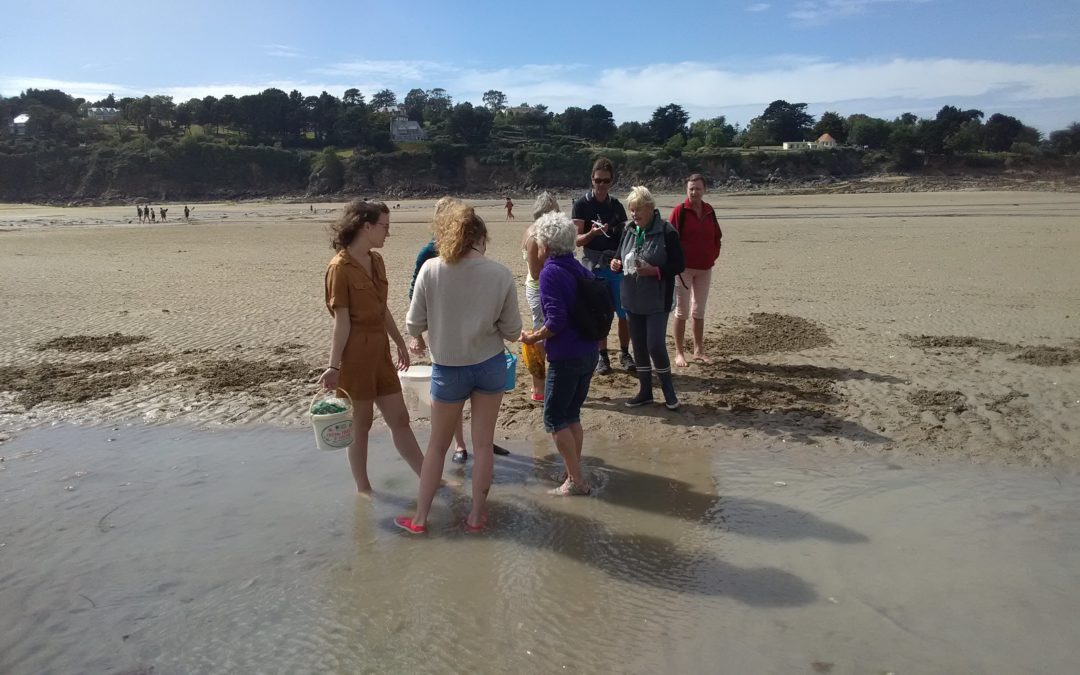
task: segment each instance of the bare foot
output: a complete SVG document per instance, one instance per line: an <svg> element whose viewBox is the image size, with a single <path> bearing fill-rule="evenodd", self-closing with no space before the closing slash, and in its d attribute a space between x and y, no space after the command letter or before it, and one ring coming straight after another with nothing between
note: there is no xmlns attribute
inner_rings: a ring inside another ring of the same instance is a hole
<svg viewBox="0 0 1080 675"><path fill-rule="evenodd" d="M699 361L704 364L711 364L713 360L701 352L694 352L693 356L694 360Z"/></svg>
<svg viewBox="0 0 1080 675"><path fill-rule="evenodd" d="M371 500L374 496L374 492L372 488L369 483L366 487L358 486L357 489L357 495L365 498Z"/></svg>
<svg viewBox="0 0 1080 675"><path fill-rule="evenodd" d="M677 353L675 359L675 365L678 367L687 367L688 363L684 355L680 353Z"/></svg>

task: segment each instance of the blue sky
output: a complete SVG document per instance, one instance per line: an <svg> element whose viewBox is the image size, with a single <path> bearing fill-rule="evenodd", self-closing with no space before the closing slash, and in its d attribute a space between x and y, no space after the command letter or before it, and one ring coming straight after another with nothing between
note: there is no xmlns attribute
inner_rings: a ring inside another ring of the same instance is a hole
<svg viewBox="0 0 1080 675"><path fill-rule="evenodd" d="M930 117L944 104L1011 114L1046 132L1080 120L1080 3L1075 0L1031 0L1025 5L999 0L821 0L668 3L627 0L619 2L394 2L224 2L160 0L79 2L0 0L0 94L11 96L28 87L55 87L86 98L163 93L182 101L193 96L252 93L271 86L311 94L357 87L368 96L385 87L402 97L409 89L443 87L455 101L479 102L486 89L505 91L512 103L545 103L552 111L600 103L612 110L618 122L648 118L654 108L676 101L696 118L720 115L744 124L774 99L808 103L810 112L866 113L890 118L907 111Z"/></svg>

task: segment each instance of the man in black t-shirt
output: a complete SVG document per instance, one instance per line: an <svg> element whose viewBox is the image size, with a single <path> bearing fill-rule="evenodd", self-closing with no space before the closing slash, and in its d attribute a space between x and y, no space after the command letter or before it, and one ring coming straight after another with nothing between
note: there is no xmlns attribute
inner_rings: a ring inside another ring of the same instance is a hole
<svg viewBox="0 0 1080 675"><path fill-rule="evenodd" d="M627 218L625 210L619 201L608 193L614 180L614 166L608 158L600 157L594 163L591 177L593 189L573 203L572 218L577 228L576 244L582 247L582 263L599 278L607 279L618 320L618 334L620 346L620 365L627 370L634 371L634 362L629 353L629 330L620 296L620 275L610 270L610 263L613 253L618 247ZM599 342L600 356L596 371L600 375L610 374L612 370L605 340Z"/></svg>

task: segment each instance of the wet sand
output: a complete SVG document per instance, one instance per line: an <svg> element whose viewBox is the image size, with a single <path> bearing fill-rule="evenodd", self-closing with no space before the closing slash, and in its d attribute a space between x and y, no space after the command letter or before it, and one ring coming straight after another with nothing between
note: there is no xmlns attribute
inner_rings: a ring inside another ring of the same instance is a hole
<svg viewBox="0 0 1080 675"><path fill-rule="evenodd" d="M683 410L626 409L620 404L636 387L631 374L596 379L585 419L590 431L611 441L713 447L778 439L794 453L941 459L1080 468L1080 265L1080 194L1012 191L794 196L711 196L725 229L724 250L715 273L707 320L707 351L716 361L677 372ZM5 335L0 354L0 433L10 434L44 422L178 421L200 425L260 423L301 426L316 367L324 362L332 323L322 304L322 272L330 255L326 226L340 205L272 202L197 204L191 222L181 221L182 205L171 205L168 225L132 224L134 207L62 208L0 205L0 282ZM415 253L428 238L432 201L408 201L393 210L391 236L385 249L394 315L402 321ZM530 199L520 195L517 222L506 223L499 201L477 201L494 234L490 254L524 277L519 247ZM542 439L540 407L528 401L528 377L522 368L517 391L507 397L500 422L503 440ZM56 338L113 336L146 340L99 352L64 351L45 345ZM665 213L677 196L659 198Z"/></svg>
<svg viewBox="0 0 1080 675"><path fill-rule="evenodd" d="M781 441L676 453L649 443L629 448L593 443L588 463L601 485L597 498L559 499L545 495L554 469L547 444L511 443L512 457L497 458L489 532L467 536L460 526L468 502L464 490L445 489L436 499L429 536L415 539L393 528L390 518L411 508L417 481L377 431L372 453L375 500L349 495L343 455L313 450L309 430L254 429L217 431L140 424L93 428L62 426L33 430L4 445L0 469L0 671L12 675L53 672L202 673L261 672L593 672L1074 673L1080 630L1080 486L1075 475L1050 470L836 458L791 453Z"/></svg>

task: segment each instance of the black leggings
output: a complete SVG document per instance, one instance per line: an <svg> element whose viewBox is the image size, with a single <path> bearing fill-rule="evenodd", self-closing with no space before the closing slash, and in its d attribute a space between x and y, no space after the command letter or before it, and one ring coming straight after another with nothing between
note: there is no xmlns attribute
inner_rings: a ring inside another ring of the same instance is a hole
<svg viewBox="0 0 1080 675"><path fill-rule="evenodd" d="M636 370L640 375L650 371L650 360L652 365L652 371L659 373L670 373L670 361L666 344L666 330L668 318L667 312L644 315L627 312L630 336L632 344Z"/></svg>

